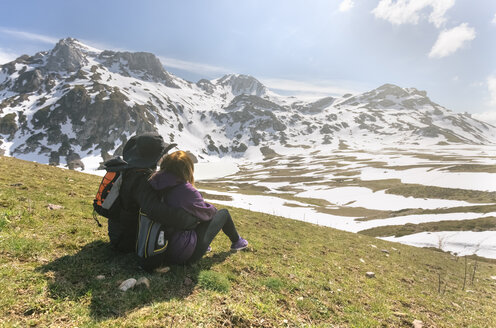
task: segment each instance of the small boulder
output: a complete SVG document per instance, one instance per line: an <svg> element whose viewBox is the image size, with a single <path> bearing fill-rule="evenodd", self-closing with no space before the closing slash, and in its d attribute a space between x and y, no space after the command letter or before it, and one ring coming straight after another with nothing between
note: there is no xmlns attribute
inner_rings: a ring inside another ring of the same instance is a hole
<svg viewBox="0 0 496 328"><path fill-rule="evenodd" d="M48 204L47 207L49 210L59 210L65 208L61 205L51 204Z"/></svg>
<svg viewBox="0 0 496 328"><path fill-rule="evenodd" d="M366 272L366 277L369 278L375 278L375 273L373 272Z"/></svg>
<svg viewBox="0 0 496 328"><path fill-rule="evenodd" d="M417 319L415 319L412 323L412 328L422 328L423 326L423 322Z"/></svg>
<svg viewBox="0 0 496 328"><path fill-rule="evenodd" d="M120 284L119 289L120 290L124 292L130 289L134 288L137 282L137 280L133 278L130 278L124 281Z"/></svg>
<svg viewBox="0 0 496 328"><path fill-rule="evenodd" d="M167 267L160 267L156 269L155 270L156 273L159 273L164 274L168 272L169 270L170 272L170 267L166 266Z"/></svg>
<svg viewBox="0 0 496 328"><path fill-rule="evenodd" d="M97 280L101 280L105 279L105 276L103 275L97 275L96 278Z"/></svg>

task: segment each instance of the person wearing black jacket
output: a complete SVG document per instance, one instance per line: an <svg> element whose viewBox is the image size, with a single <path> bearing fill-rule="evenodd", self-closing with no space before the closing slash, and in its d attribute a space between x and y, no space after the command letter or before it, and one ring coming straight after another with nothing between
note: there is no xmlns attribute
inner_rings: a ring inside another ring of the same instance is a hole
<svg viewBox="0 0 496 328"><path fill-rule="evenodd" d="M160 135L153 133L146 133L141 135L131 137L124 146L122 159L113 159L112 167L117 170L123 170L122 184L120 190L121 211L118 219L109 219L108 224L108 233L111 245L116 249L123 252L130 252L135 250L138 225L139 210L146 213L150 219L172 229L181 230L190 230L195 229L199 221L196 217L182 209L169 207L166 203L161 201L160 197L148 182L149 177L155 171L159 158L175 145L174 144L167 146Z"/></svg>

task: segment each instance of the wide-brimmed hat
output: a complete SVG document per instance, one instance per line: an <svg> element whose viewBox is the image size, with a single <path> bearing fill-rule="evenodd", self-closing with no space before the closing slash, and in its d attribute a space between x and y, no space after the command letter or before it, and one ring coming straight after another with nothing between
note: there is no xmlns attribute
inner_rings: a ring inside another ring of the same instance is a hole
<svg viewBox="0 0 496 328"><path fill-rule="evenodd" d="M132 136L124 145L122 159L114 159L105 163L105 166L117 166L121 169L126 168L155 168L160 158L177 144L166 144L161 136L156 133L144 133L144 134Z"/></svg>

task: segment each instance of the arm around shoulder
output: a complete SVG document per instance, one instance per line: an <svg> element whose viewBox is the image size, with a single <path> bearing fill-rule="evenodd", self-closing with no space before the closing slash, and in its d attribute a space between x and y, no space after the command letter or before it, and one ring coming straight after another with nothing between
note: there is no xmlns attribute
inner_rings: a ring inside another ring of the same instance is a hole
<svg viewBox="0 0 496 328"><path fill-rule="evenodd" d="M164 202L162 202L158 193L150 185L146 179L143 179L138 185L134 192L134 196L137 203L140 205L142 212L147 214L150 219L163 225L181 230L190 230L195 228L199 222L198 218L191 214L181 208L174 208L169 206Z"/></svg>

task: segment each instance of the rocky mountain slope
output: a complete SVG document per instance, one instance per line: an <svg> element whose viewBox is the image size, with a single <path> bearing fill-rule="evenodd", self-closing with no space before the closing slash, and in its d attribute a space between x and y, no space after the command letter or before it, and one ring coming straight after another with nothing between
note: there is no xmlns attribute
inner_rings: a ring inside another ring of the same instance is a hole
<svg viewBox="0 0 496 328"><path fill-rule="evenodd" d="M275 94L253 77L231 74L211 81L203 79L193 84L167 72L154 54L141 52L133 53L94 49L72 38L61 40L52 50L38 53L33 56L24 55L9 63L0 66L0 152L8 155L55 165L66 164L70 167L88 167L119 153L121 144L134 134L149 131L156 131L163 135L166 141L178 143L182 149L189 149L201 158L230 155L240 157L248 151L300 147L331 150L344 145L359 148L374 146L386 147L412 145L461 144L485 144L496 143L496 128L464 114L455 113L431 101L424 91L387 84L363 94L324 98L314 102L301 101L294 97L286 97Z"/></svg>

